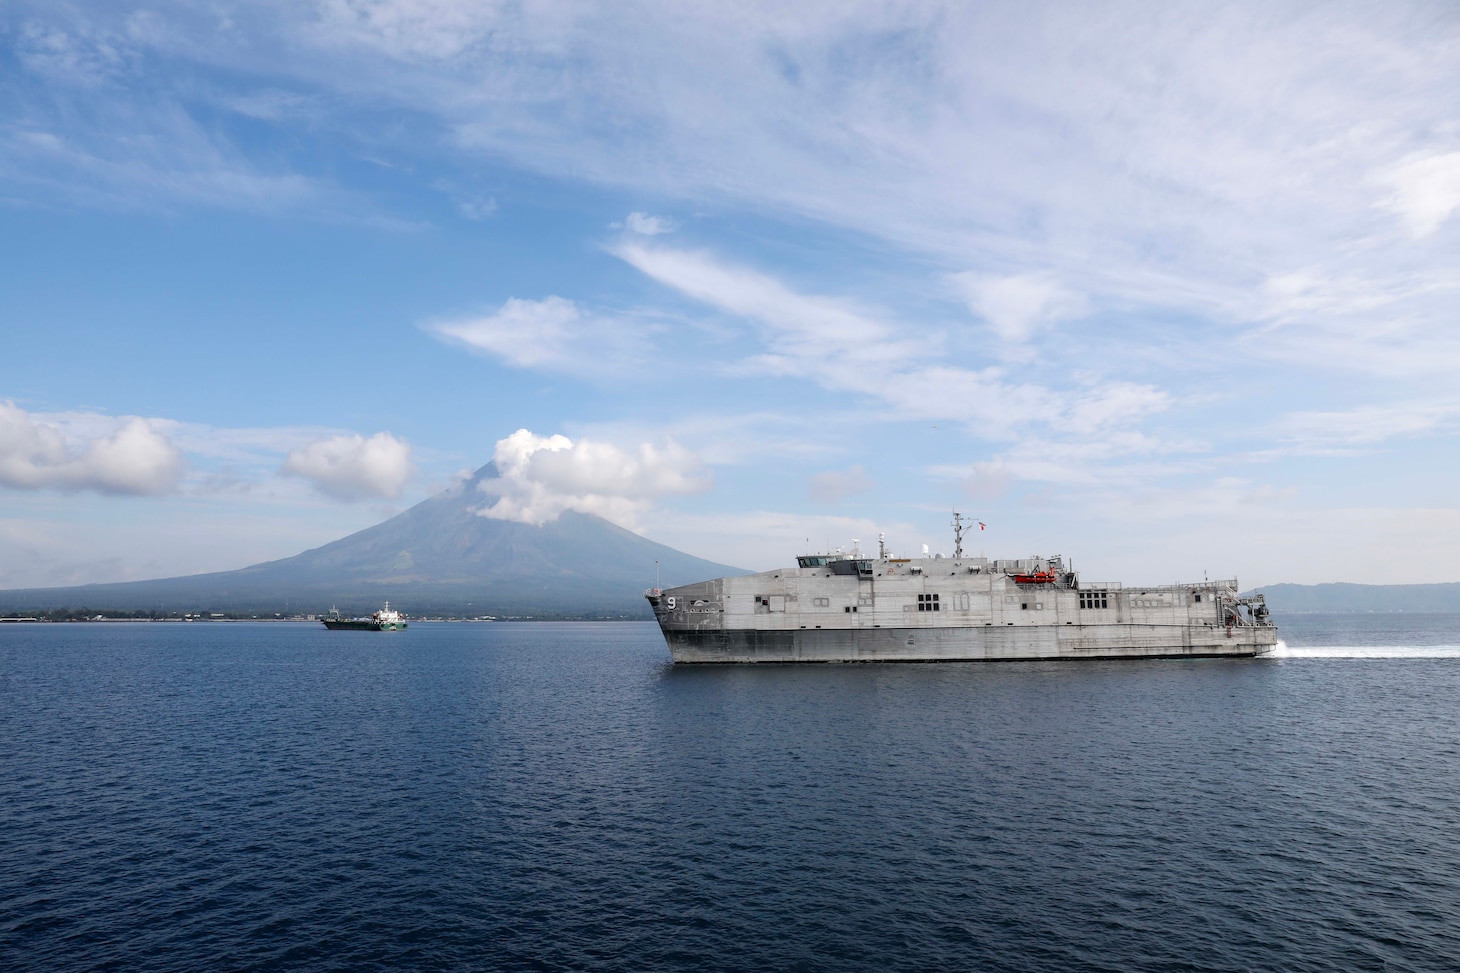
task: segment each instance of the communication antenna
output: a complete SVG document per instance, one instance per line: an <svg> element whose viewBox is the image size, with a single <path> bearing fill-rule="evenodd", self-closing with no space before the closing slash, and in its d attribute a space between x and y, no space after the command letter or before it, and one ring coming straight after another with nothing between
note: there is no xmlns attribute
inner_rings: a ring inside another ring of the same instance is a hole
<svg viewBox="0 0 1460 973"><path fill-rule="evenodd" d="M879 532L879 560L886 560L887 554L885 544L885 532Z"/></svg>
<svg viewBox="0 0 1460 973"><path fill-rule="evenodd" d="M954 529L955 539L954 559L960 559L963 557L962 545L963 534L965 527L960 513L954 510L953 515L952 525Z"/></svg>

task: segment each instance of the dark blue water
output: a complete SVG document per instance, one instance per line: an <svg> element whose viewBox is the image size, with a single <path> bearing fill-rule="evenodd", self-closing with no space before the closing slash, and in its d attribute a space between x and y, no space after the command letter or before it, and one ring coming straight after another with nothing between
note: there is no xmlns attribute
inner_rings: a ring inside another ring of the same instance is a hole
<svg viewBox="0 0 1460 973"><path fill-rule="evenodd" d="M0 969L13 970L691 969L696 970L1454 970L1460 966L1460 659L1399 657L1045 664L673 668L653 626L634 624L416 624L403 634L339 633L293 624L0 625ZM1460 645L1460 618L1390 616L1381 628L1308 616L1284 627L1292 652L1382 645L1398 657Z"/></svg>

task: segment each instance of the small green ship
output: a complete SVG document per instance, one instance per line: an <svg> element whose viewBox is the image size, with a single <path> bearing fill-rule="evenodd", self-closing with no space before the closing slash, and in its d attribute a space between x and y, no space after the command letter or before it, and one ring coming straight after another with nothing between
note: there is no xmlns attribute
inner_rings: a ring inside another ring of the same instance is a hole
<svg viewBox="0 0 1460 973"><path fill-rule="evenodd" d="M344 618L334 606L322 620L326 628L332 630L389 631L405 630L408 624L400 612L391 610L387 600L383 609L375 612L367 618Z"/></svg>

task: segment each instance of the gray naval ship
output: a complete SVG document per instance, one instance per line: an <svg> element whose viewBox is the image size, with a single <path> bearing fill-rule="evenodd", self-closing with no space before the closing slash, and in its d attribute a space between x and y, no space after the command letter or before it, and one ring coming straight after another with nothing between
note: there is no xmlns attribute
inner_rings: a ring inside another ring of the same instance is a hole
<svg viewBox="0 0 1460 973"><path fill-rule="evenodd" d="M954 556L891 557L881 539L876 558L856 552L798 556L797 567L645 591L675 663L836 662L1098 659L1259 655L1274 648L1279 638L1262 595L1240 597L1237 579L1130 588L1111 582L1087 583L1058 556L1000 560L964 556L961 546L966 523L954 513Z"/></svg>

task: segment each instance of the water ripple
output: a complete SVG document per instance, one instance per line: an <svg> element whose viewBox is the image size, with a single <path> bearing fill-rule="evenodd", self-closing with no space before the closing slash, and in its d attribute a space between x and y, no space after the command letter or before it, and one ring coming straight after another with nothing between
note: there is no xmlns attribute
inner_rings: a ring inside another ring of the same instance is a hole
<svg viewBox="0 0 1460 973"><path fill-rule="evenodd" d="M5 627L0 639L0 968L62 970L690 969L1319 970L1456 969L1460 946L1451 917L1460 911L1460 816L1452 791L1460 773L1460 668L1440 657L1381 667L1320 658L1063 664L673 668L653 627L634 625L419 625L399 637L278 625ZM1443 644L1438 630L1411 644Z"/></svg>

